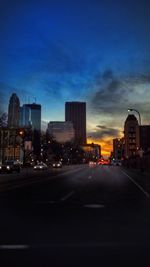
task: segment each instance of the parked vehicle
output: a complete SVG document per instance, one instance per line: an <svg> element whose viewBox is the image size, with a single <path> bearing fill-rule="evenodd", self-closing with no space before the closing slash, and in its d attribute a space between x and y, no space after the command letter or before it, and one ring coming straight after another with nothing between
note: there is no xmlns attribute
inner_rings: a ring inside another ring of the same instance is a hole
<svg viewBox="0 0 150 267"><path fill-rule="evenodd" d="M122 164L121 165L121 160L112 160L111 163L112 166L121 166Z"/></svg>
<svg viewBox="0 0 150 267"><path fill-rule="evenodd" d="M93 167L97 165L98 164L94 161L89 161L89 167Z"/></svg>
<svg viewBox="0 0 150 267"><path fill-rule="evenodd" d="M1 165L0 166L0 173L11 173L16 172L20 173L21 169L21 166L19 162L15 161L6 161Z"/></svg>

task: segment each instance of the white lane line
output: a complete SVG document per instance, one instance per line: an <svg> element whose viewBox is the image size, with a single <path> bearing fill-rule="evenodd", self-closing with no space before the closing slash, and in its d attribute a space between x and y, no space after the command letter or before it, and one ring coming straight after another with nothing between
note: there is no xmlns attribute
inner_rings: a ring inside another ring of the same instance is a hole
<svg viewBox="0 0 150 267"><path fill-rule="evenodd" d="M70 197L76 192L72 191L66 195L60 199L62 200L60 201L64 201L70 198Z"/></svg>
<svg viewBox="0 0 150 267"><path fill-rule="evenodd" d="M115 242L97 242L91 243L93 242L87 243L89 242L83 243L79 242L81 243L52 243L36 245L35 244L31 245L30 249L37 248L61 248L63 247L68 248L72 247L70 248L78 248L82 247L80 248L89 247L87 248L94 247L92 248L97 247L114 247L114 246L118 247L123 246L123 247L125 246L129 246L127 247L134 245L135 247L135 244L133 244L129 243L131 244L126 243L128 244L117 242L119 243Z"/></svg>
<svg viewBox="0 0 150 267"><path fill-rule="evenodd" d="M8 244L6 245L0 245L0 250L18 250L29 249L29 245L15 244Z"/></svg>
<svg viewBox="0 0 150 267"><path fill-rule="evenodd" d="M46 201L36 201L33 203L40 204L54 204L58 202L54 200L48 200Z"/></svg>
<svg viewBox="0 0 150 267"><path fill-rule="evenodd" d="M54 176L57 177L64 176L69 174L72 173L73 174L80 171L81 170L82 170L81 166L80 169L78 166L78 169L74 169L66 171L62 173L60 173Z"/></svg>
<svg viewBox="0 0 150 267"><path fill-rule="evenodd" d="M95 208L93 209L102 208L106 207L102 204L85 204L84 207L87 208Z"/></svg>
<svg viewBox="0 0 150 267"><path fill-rule="evenodd" d="M130 176L125 172L123 170L122 173L126 176L139 188L148 199L150 197L149 193L144 190L142 186L141 186Z"/></svg>

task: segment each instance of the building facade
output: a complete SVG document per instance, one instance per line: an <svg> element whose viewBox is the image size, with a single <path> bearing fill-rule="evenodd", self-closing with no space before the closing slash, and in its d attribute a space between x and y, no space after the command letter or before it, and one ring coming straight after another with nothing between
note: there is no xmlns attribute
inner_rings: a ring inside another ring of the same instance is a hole
<svg viewBox="0 0 150 267"><path fill-rule="evenodd" d="M31 123L32 129L37 131L41 132L41 105L34 103L32 104L27 104L25 105L27 109L28 107L30 111L29 114L29 122Z"/></svg>
<svg viewBox="0 0 150 267"><path fill-rule="evenodd" d="M75 130L75 141L79 144L86 144L86 103L84 102L66 102L65 105L65 121L68 121L73 123L73 126Z"/></svg>
<svg viewBox="0 0 150 267"><path fill-rule="evenodd" d="M113 138L113 158L116 160L120 160L124 158L125 148L125 143L124 138L120 138L119 140L119 138L115 138L114 140Z"/></svg>
<svg viewBox="0 0 150 267"><path fill-rule="evenodd" d="M30 131L30 129L16 128L10 128L6 127L4 128L0 128L0 163L2 163L6 161L7 160L18 160L22 163L24 163L26 158L28 155L32 150L32 134Z"/></svg>
<svg viewBox="0 0 150 267"><path fill-rule="evenodd" d="M31 127L32 129L32 139L33 151L36 156L39 157L41 153L41 105L34 103L32 104L25 104L21 107L20 112L20 126L23 127Z"/></svg>
<svg viewBox="0 0 150 267"><path fill-rule="evenodd" d="M140 147L145 153L150 152L150 125L144 125L140 126Z"/></svg>
<svg viewBox="0 0 150 267"><path fill-rule="evenodd" d="M52 121L48 123L48 126L47 131L49 135L53 137L56 141L63 144L64 143L69 142L73 142L75 137L75 131L73 127L73 123L68 121L67 122L57 121Z"/></svg>
<svg viewBox="0 0 150 267"><path fill-rule="evenodd" d="M31 110L26 104L21 107L20 108L19 124L21 127L30 127L32 125L31 118Z"/></svg>
<svg viewBox="0 0 150 267"><path fill-rule="evenodd" d="M15 93L13 93L10 98L9 102L8 111L8 127L18 127L19 125L19 121L20 105L20 101L18 97Z"/></svg>
<svg viewBox="0 0 150 267"><path fill-rule="evenodd" d="M140 148L140 141L139 126L137 118L132 114L129 114L127 118L124 125L124 131L125 149L125 158L128 158L133 156L138 155L138 151Z"/></svg>
<svg viewBox="0 0 150 267"><path fill-rule="evenodd" d="M91 143L93 144L87 144L83 146L82 147L83 151L84 150L85 155L85 159L88 160L92 160L96 161L101 158L101 146L97 144Z"/></svg>

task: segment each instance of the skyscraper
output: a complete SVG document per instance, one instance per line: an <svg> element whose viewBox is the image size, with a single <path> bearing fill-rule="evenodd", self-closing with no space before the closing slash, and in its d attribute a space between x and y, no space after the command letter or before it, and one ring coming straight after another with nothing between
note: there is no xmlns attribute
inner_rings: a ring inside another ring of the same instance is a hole
<svg viewBox="0 0 150 267"><path fill-rule="evenodd" d="M25 104L21 107L20 108L20 114L19 125L22 127L27 127L31 126L31 109Z"/></svg>
<svg viewBox="0 0 150 267"><path fill-rule="evenodd" d="M18 127L19 125L19 117L20 105L20 101L18 97L15 93L13 93L10 98L9 102L8 113L8 127Z"/></svg>
<svg viewBox="0 0 150 267"><path fill-rule="evenodd" d="M138 154L139 146L140 146L139 129L139 125L136 117L132 114L130 116L129 114L125 122L124 129L125 148L125 157L128 158L130 157Z"/></svg>
<svg viewBox="0 0 150 267"><path fill-rule="evenodd" d="M24 105L30 109L29 116L30 116L28 121L32 122L31 123L32 129L37 131L41 132L41 105L33 103L34 104L25 104L27 105Z"/></svg>
<svg viewBox="0 0 150 267"><path fill-rule="evenodd" d="M41 105L33 103L34 104L26 104L26 108L27 106L29 109L29 116L30 116L28 121L30 121L33 132L33 148L34 154L38 157L40 156L41 150Z"/></svg>
<svg viewBox="0 0 150 267"><path fill-rule="evenodd" d="M35 155L39 156L41 151L41 105L34 103L32 104L24 104L20 109L20 122L19 122L21 127L25 127L26 128L30 127L32 128L32 132L33 150Z"/></svg>
<svg viewBox="0 0 150 267"><path fill-rule="evenodd" d="M80 144L86 144L86 103L84 102L66 102L65 105L65 120L67 121L71 121L73 124L75 131L75 141L79 143Z"/></svg>

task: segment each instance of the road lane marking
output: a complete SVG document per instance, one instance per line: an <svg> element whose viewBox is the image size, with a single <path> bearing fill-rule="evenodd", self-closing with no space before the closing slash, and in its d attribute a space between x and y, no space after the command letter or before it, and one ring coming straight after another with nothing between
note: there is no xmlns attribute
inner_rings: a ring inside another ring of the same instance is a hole
<svg viewBox="0 0 150 267"><path fill-rule="evenodd" d="M87 208L95 208L93 209L102 208L106 207L102 204L85 204L84 207Z"/></svg>
<svg viewBox="0 0 150 267"><path fill-rule="evenodd" d="M131 246L135 246L135 243L131 244L132 243L126 243L126 244L122 242L111 242L107 241L109 242L90 242L80 243L82 242L76 243L56 243L40 244L32 244L30 245L30 249L36 249L41 248L39 249L48 248L53 248L81 248L88 247L86 248L97 247L118 247L122 246L123 247L127 246L127 247Z"/></svg>
<svg viewBox="0 0 150 267"><path fill-rule="evenodd" d="M20 250L29 249L29 245L17 244L7 244L5 245L0 245L0 250Z"/></svg>
<svg viewBox="0 0 150 267"><path fill-rule="evenodd" d="M122 173L126 176L139 188L148 199L150 197L149 193L145 191L143 187L136 182L133 178L126 173L127 172L122 171Z"/></svg>
<svg viewBox="0 0 150 267"><path fill-rule="evenodd" d="M68 170L62 173L60 173L57 175L55 176L57 177L64 176L72 173L73 174L80 171L81 170L82 170L84 169L80 167L76 168L78 169Z"/></svg>
<svg viewBox="0 0 150 267"><path fill-rule="evenodd" d="M48 200L46 201L36 201L33 203L40 204L54 204L58 202L54 200Z"/></svg>
<svg viewBox="0 0 150 267"><path fill-rule="evenodd" d="M60 199L62 200L60 201L64 201L70 198L70 197L76 192L72 191L66 195Z"/></svg>

